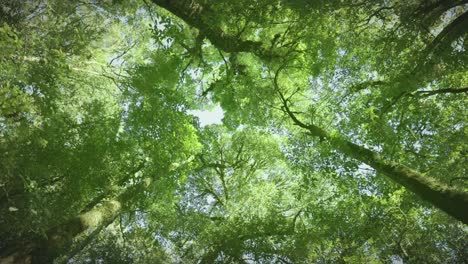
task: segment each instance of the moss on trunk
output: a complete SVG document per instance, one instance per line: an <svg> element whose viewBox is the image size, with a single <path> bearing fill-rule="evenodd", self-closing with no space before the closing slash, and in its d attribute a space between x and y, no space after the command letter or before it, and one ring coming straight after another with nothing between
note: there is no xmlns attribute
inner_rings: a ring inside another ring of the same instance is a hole
<svg viewBox="0 0 468 264"><path fill-rule="evenodd" d="M393 161L386 160L380 154L340 138L336 137L332 138L328 137L336 149L350 156L367 164L376 170L376 171L385 175L395 182L403 186L417 195L424 200L466 224L468 224L468 193L462 191L448 186L429 176L423 174L406 166Z"/></svg>

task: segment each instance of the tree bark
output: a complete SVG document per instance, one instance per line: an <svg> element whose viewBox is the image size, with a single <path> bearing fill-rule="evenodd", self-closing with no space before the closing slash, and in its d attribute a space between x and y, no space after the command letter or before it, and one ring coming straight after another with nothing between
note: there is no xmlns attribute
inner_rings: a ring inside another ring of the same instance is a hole
<svg viewBox="0 0 468 264"><path fill-rule="evenodd" d="M415 10L416 16L422 17L422 22L426 25L433 25L436 20L439 19L442 14L452 8L457 6L461 6L467 3L467 0L439 0L437 1L421 1L419 8Z"/></svg>
<svg viewBox="0 0 468 264"><path fill-rule="evenodd" d="M383 174L395 182L403 186L417 195L424 200L464 223L468 225L468 193L448 186L429 176L423 174L406 166L393 161L384 159L380 154L353 143L340 139L328 138L336 148L347 155L363 162L374 168L378 172Z"/></svg>
<svg viewBox="0 0 468 264"><path fill-rule="evenodd" d="M89 210L82 213L59 226L51 229L47 232L47 238L42 239L24 244L19 246L15 246L8 252L1 253L0 264L9 263L52 263L54 259L68 249L75 242L79 243L79 240L86 240L86 236L93 234L98 235L93 231L100 230L110 224L115 218L121 210L121 203L117 200L105 201Z"/></svg>
<svg viewBox="0 0 468 264"><path fill-rule="evenodd" d="M104 229L114 221L121 212L122 208L122 204L126 203L133 194L145 190L151 185L155 183L155 179L149 177L135 185L128 187L119 193L112 196L112 193L106 196L97 196L103 198L98 203L94 198L90 203L81 213L61 225L51 229L47 233L47 238L37 241L23 243L14 246L0 254L0 264L19 263L52 263L55 259L60 263L65 263L78 253L98 235L100 231ZM172 163L161 175L165 175L192 161L195 158L192 156L183 162L179 163ZM141 165L137 171L143 168Z"/></svg>
<svg viewBox="0 0 468 264"><path fill-rule="evenodd" d="M466 34L466 29L468 26L468 11L462 14L455 19L443 29L425 49L424 55L429 56L433 53L438 53L440 49L443 49L443 47L450 47L451 43L459 37Z"/></svg>
<svg viewBox="0 0 468 264"><path fill-rule="evenodd" d="M219 27L218 27L209 21L216 16L216 12L208 6L204 6L192 0L152 0L153 3L167 10L184 21L187 24L195 28L215 46L220 49L226 52L249 52L268 60L276 57L280 57L282 55L273 50L265 48L264 43L259 41L247 40L243 40L238 36L226 33Z"/></svg>

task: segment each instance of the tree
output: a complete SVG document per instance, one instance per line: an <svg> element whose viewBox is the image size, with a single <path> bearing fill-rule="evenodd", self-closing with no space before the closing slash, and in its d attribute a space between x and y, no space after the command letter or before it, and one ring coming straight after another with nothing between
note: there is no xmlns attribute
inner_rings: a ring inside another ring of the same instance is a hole
<svg viewBox="0 0 468 264"><path fill-rule="evenodd" d="M468 216L465 209L468 205L468 193L460 191L436 180L432 177L426 176L418 172L396 162L387 160L378 153L367 148L355 144L351 142L338 132L334 131L331 136L325 130L314 124L307 124L298 119L289 105L293 95L286 97L278 83L280 71L284 68L293 68L288 74L300 77L300 73L294 72L299 63L307 64L306 59L314 59L306 56L314 47L308 47L304 42L288 36L291 42L276 49L274 45L276 40L272 38L272 45L268 51L264 48L269 44L260 41L244 40L234 33L225 33L221 26L214 23L216 19L211 17L215 15L214 7L195 3L154 1L157 4L165 8L181 18L190 25L199 29L199 33L205 36L216 47L226 52L245 52L254 54L262 60L257 63L266 62L265 67L270 67L273 72L273 89L278 93L282 110L290 117L294 124L308 131L312 137L329 140L336 149L373 167L376 171L389 177L394 181L401 184L427 201L463 222L468 224ZM296 87L292 84L286 90L294 94L307 89L308 88ZM454 24L459 24L465 21L463 14L446 27L447 31ZM454 34L445 45L452 43L460 34ZM282 36L286 39L286 34L295 35L287 29ZM433 43L425 47L433 53ZM339 64L334 64L335 71L343 67ZM249 70L257 70L259 76L263 70L255 69L251 66ZM430 56L429 51L423 51L424 56ZM315 36L300 36L304 39ZM436 37L433 42L442 41ZM368 24L372 18L375 13L369 17ZM399 79L396 85L401 86ZM330 55L335 57L338 52ZM415 88L404 87L406 90ZM388 21L383 17L383 23ZM446 34L444 30L439 34ZM281 56L281 49L285 50ZM347 49L341 51L346 54ZM254 73L249 73L250 78ZM306 97L308 92L303 92ZM275 19L276 13L271 19ZM319 48L319 51L327 52ZM298 52L302 55L294 55ZM423 61L417 64L427 63ZM308 113L309 119L312 114ZM381 11L386 8L382 6ZM279 15L280 19L285 19ZM403 85L407 85L406 80ZM287 62L282 64L283 60Z"/></svg>
<svg viewBox="0 0 468 264"><path fill-rule="evenodd" d="M0 86L0 212L0 263L81 263L94 262L173 263L375 263L401 261L415 263L465 262L468 193L466 187L466 119L464 109L466 86L466 9L464 1L337 1L319 2L282 0L272 1L151 1L117 2L77 1L67 5L59 1L23 2L5 1L1 9L0 46ZM209 108L219 103L225 112L223 124L201 127L189 110Z"/></svg>
<svg viewBox="0 0 468 264"><path fill-rule="evenodd" d="M55 257L74 240L77 245L88 239L79 236L97 231L107 226L117 217L122 207L137 197L134 193L151 186L150 182L162 177L170 164L185 161L197 144L191 142L195 137L190 118L178 108L183 105L183 97L167 93L164 98L148 95L148 83L143 80L144 69L131 80L119 80L121 74L112 66L113 58L108 64L99 61L99 52L94 50L90 39L71 38L71 42L81 40L80 45L89 51L74 50L79 44L70 44L71 50L55 46L67 43L68 27L85 36L92 37L97 26L90 18L82 18L81 12L97 8L91 4L64 6L57 2L41 3L33 12L37 17L14 28L4 23L5 47L11 48L2 61L5 80L2 97L2 143L3 199L2 206L7 215L2 218L2 226L16 226L11 229L2 229L2 237L7 237L2 244L2 256L15 259L30 259L34 262L48 262ZM40 40L41 31L31 36L28 28L41 25L45 34L58 36ZM113 37L111 30L105 39L94 38L103 45ZM55 11L68 12L69 7L72 13L67 16L53 15ZM126 54L114 55L111 49L102 59L107 60L106 56L112 55L120 57ZM174 90L172 79L162 89L168 88ZM62 20L66 20L63 27L55 26ZM75 26L82 22L82 32ZM147 103L148 107L138 108L142 103ZM90 60L89 54L93 54L96 60ZM146 126L139 126L140 122L146 122ZM157 100L164 100L163 106Z"/></svg>

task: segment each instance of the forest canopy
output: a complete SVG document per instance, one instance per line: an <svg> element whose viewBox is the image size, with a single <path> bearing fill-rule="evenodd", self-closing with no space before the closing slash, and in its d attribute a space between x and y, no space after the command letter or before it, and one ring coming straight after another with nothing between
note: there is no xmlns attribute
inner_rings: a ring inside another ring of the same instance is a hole
<svg viewBox="0 0 468 264"><path fill-rule="evenodd" d="M76 0L70 1L48 0L27 1L1 0L0 5L0 263L396 263L468 263L468 154L467 127L468 59L467 49L468 5L467 0L351 0L347 1L269 0L216 1L212 0ZM223 111L222 123L208 124L202 112Z"/></svg>

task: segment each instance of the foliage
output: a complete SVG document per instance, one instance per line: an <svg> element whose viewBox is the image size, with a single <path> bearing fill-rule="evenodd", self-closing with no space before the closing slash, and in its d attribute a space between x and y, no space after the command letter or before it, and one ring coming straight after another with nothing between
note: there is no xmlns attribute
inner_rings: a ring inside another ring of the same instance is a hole
<svg viewBox="0 0 468 264"><path fill-rule="evenodd" d="M468 204L466 123L467 61L466 44L467 8L463 1L304 1L290 0L262 1L163 1L6 1L0 7L0 235L0 262L27 263L91 263L444 263L466 263L467 219L463 206ZM202 127L190 110L211 108L218 103L224 111L223 123Z"/></svg>

